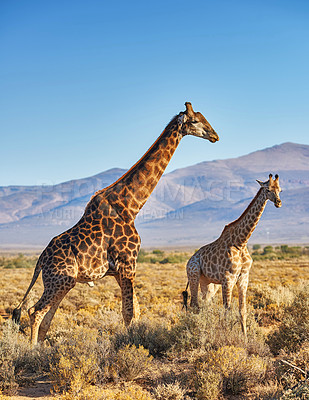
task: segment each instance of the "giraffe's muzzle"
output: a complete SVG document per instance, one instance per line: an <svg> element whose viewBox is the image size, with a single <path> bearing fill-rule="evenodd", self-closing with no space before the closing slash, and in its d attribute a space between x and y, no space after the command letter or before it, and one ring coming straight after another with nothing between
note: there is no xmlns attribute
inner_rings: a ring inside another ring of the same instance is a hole
<svg viewBox="0 0 309 400"><path fill-rule="evenodd" d="M282 204L281 200L277 200L274 204L276 208L280 208L282 205Z"/></svg>
<svg viewBox="0 0 309 400"><path fill-rule="evenodd" d="M209 140L211 143L215 143L215 142L219 141L219 137L217 133L215 132L213 132L210 137Z"/></svg>

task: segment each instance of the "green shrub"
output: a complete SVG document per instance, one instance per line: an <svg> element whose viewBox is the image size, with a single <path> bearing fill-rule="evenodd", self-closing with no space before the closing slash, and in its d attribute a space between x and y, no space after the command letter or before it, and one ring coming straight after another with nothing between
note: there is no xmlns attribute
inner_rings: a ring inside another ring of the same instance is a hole
<svg viewBox="0 0 309 400"><path fill-rule="evenodd" d="M262 252L256 247L259 245L253 245L252 249L253 249L252 255L254 260L264 260L287 259L299 257L308 253L306 246L303 248L299 246L293 246L283 245L274 247L272 246L265 246Z"/></svg>
<svg viewBox="0 0 309 400"><path fill-rule="evenodd" d="M2 267L6 269L17 268L34 268L36 264L38 258L35 256L26 256L20 253L16 256L10 257L0 257L0 267Z"/></svg>
<svg viewBox="0 0 309 400"><path fill-rule="evenodd" d="M281 252L286 253L288 252L289 246L287 245L281 245L280 248Z"/></svg>
<svg viewBox="0 0 309 400"><path fill-rule="evenodd" d="M152 253L159 256L163 256L164 255L164 251L158 249L154 249Z"/></svg>
<svg viewBox="0 0 309 400"><path fill-rule="evenodd" d="M180 254L173 254L164 258L159 262L162 264L173 263L173 264L186 262L188 258L186 255Z"/></svg>
<svg viewBox="0 0 309 400"><path fill-rule="evenodd" d="M273 252L274 251L273 246L267 245L269 246L265 246L263 250L263 253L261 254L265 255Z"/></svg>
<svg viewBox="0 0 309 400"><path fill-rule="evenodd" d="M299 246L293 246L291 247L287 245L281 245L280 247L280 251L283 253L294 255L301 256L302 252L302 248Z"/></svg>
<svg viewBox="0 0 309 400"><path fill-rule="evenodd" d="M148 261L147 257L148 253L145 250L141 249L139 252L137 259L137 263L149 262Z"/></svg>
<svg viewBox="0 0 309 400"><path fill-rule="evenodd" d="M146 250L141 249L138 256L137 261L139 263L146 263L144 262L153 263L158 263L163 264L174 263L174 264L178 263L182 263L187 261L188 257L186 254L182 253L178 253L168 254L166 257L164 251L158 249L154 250L150 253L145 251Z"/></svg>

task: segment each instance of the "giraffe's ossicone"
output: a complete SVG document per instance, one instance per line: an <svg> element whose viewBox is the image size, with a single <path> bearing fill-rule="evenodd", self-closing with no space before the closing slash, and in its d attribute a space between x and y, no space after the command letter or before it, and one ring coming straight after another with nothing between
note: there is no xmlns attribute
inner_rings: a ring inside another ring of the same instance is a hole
<svg viewBox="0 0 309 400"><path fill-rule="evenodd" d="M278 174L273 180L271 173L268 181L264 182L257 181L261 187L256 195L244 212L238 219L226 226L218 239L213 242L202 247L189 259L186 267L188 280L188 285L190 285L191 299L190 306L198 308L198 287L200 286L203 297L206 301L210 301L221 285L222 291L223 303L226 308L230 308L232 293L234 285L237 284L239 296L239 308L243 333L246 337L246 295L249 279L249 272L252 264L252 260L247 247L247 243L258 223L261 217L268 200L272 201L277 208L281 207L281 201L279 195L281 191Z"/></svg>
<svg viewBox="0 0 309 400"><path fill-rule="evenodd" d="M36 266L32 280L21 303L13 312L13 319L19 323L21 308L29 292L36 281L41 271L44 285L44 292L39 300L29 311L31 326L31 344L36 344L37 340L43 341L56 311L64 296L74 287L77 282L89 283L109 275L114 276L121 288L122 302L122 311L125 324L128 326L133 318L137 318L139 314L139 307L134 288L136 261L140 246L140 238L134 225L134 219L152 192L158 182L183 136L188 135L197 136L215 142L220 139L216 133L202 114L193 110L191 103L186 103L186 111L179 114L172 119L163 132L141 159L126 173L118 180L110 186L99 191L94 195L86 207L84 214L76 225L52 239L40 256Z"/></svg>

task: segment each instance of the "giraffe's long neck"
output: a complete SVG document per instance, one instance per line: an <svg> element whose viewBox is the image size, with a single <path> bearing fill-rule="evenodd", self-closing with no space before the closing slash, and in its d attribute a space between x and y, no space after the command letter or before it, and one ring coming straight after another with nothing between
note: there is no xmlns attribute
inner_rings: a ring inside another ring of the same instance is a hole
<svg viewBox="0 0 309 400"><path fill-rule="evenodd" d="M157 184L167 166L181 139L180 128L178 124L176 116L165 129L159 137L139 161L126 173L117 181L104 190L108 200L122 217L126 219L134 219L147 200Z"/></svg>
<svg viewBox="0 0 309 400"><path fill-rule="evenodd" d="M230 237L233 242L234 246L241 246L247 243L249 239L257 225L261 217L267 202L266 192L261 188L258 192L247 208L239 218L230 224L226 226L224 231L228 231L228 237Z"/></svg>

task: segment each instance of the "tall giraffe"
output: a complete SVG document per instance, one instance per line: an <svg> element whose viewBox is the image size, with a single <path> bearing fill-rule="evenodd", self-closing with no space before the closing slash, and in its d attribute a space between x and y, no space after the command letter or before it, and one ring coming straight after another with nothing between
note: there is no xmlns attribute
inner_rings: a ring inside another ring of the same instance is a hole
<svg viewBox="0 0 309 400"><path fill-rule="evenodd" d="M249 278L249 273L252 263L252 259L247 248L247 243L258 223L261 217L268 200L272 201L277 208L281 207L281 201L279 197L281 191L278 174L273 180L271 173L267 182L257 181L261 186L256 195L247 208L239 218L226 226L217 240L200 248L189 260L186 267L187 271L188 283L191 293L191 307L198 307L198 286L200 285L201 291L204 299L208 301L213 297L221 284L222 288L223 303L226 308L230 307L233 288L236 282L238 287L239 299L239 309L241 320L241 324L244 335L246 336L246 295ZM184 299L188 297L186 290L184 293Z"/></svg>
<svg viewBox="0 0 309 400"><path fill-rule="evenodd" d="M139 308L134 289L134 282L137 256L140 248L140 238L134 225L135 218L154 189L168 164L182 137L188 135L192 135L206 139L213 143L217 141L219 137L202 114L193 110L191 103L186 102L186 112L181 112L172 119L163 132L146 153L132 168L113 184L95 193L86 207L84 214L76 225L52 239L40 256L37 263L32 280L21 303L13 312L13 320L19 322L22 305L42 270L44 289L42 296L36 304L29 309L31 328L31 344L36 344L37 340L43 341L56 311L64 296L75 286L76 282L89 283L108 275L113 275L121 288L122 302L122 312L125 324L128 326L133 318L138 318Z"/></svg>

